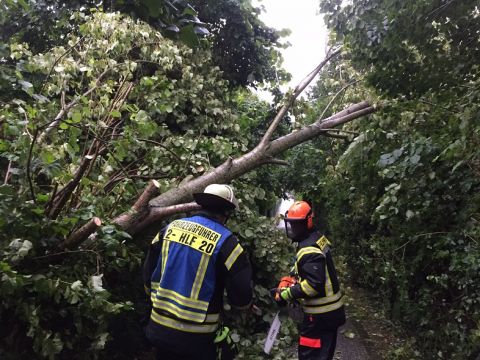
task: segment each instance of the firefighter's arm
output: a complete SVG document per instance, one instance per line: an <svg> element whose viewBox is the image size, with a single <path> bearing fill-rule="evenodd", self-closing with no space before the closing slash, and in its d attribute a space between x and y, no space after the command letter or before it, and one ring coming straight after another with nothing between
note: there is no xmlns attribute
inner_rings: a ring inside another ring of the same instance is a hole
<svg viewBox="0 0 480 360"><path fill-rule="evenodd" d="M317 295L325 286L325 258L323 254L320 250L313 248L311 250L307 249L297 260L297 266L301 280L293 286L287 289L285 293L282 291L281 295L284 300L288 300L313 297Z"/></svg>
<svg viewBox="0 0 480 360"><path fill-rule="evenodd" d="M149 247L144 263L143 268L143 274L144 288L147 295L150 296L151 286L151 276L155 269L158 263L160 256L161 256L162 238L163 231L156 235Z"/></svg>
<svg viewBox="0 0 480 360"><path fill-rule="evenodd" d="M221 252L223 260L224 268L226 272L225 279L225 283L228 300L231 306L237 309L247 309L251 307L253 294L252 283L252 269L247 254L239 243L236 237L232 236L228 239L227 239L222 247Z"/></svg>

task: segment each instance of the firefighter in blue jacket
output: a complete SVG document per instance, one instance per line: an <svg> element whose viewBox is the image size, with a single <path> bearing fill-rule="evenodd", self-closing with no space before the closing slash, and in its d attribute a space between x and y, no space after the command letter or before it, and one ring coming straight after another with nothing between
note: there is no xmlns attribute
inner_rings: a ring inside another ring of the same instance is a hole
<svg viewBox="0 0 480 360"><path fill-rule="evenodd" d="M194 199L203 209L194 216L173 221L154 238L148 252L144 265L144 282L152 303L152 309L150 319L146 329L146 335L157 351L157 359L168 360L214 360L216 356L215 334L219 326L221 312L223 308L223 295L226 288L228 301L236 309L249 309L252 299L251 268L247 255L232 232L224 227L229 215L239 206L230 185L212 184L205 188L204 192L194 194Z"/></svg>
<svg viewBox="0 0 480 360"><path fill-rule="evenodd" d="M304 318L300 328L300 334L298 350L298 360L333 360L336 344L338 327L345 323L345 314L341 290L331 252L331 245L328 239L313 227L313 212L311 206L306 201L296 201L285 214L285 225L287 236L298 244L294 271L297 282L292 286L278 290L279 295L274 298L281 303L297 300L303 306Z"/></svg>

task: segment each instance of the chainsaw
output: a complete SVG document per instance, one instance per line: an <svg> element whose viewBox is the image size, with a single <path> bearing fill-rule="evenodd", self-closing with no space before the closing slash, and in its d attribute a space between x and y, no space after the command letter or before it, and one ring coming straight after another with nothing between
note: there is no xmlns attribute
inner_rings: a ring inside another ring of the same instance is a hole
<svg viewBox="0 0 480 360"><path fill-rule="evenodd" d="M278 335L281 326L280 313L284 310L280 309L275 315L271 323L266 340L265 341L263 350L267 354L269 354L274 343ZM279 285L275 288L270 290L271 294L274 296L275 300L279 303L282 301L280 296L280 292L285 289L289 287L293 286L298 282L295 278L290 276L286 276L281 278Z"/></svg>

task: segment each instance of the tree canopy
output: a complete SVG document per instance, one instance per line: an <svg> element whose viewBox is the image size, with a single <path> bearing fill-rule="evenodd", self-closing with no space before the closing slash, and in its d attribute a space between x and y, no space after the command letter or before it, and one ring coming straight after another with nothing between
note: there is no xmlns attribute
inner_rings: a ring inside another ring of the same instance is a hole
<svg viewBox="0 0 480 360"><path fill-rule="evenodd" d="M410 331L411 338L385 358L394 359L473 359L480 354L480 247L480 133L479 50L480 12L476 1L415 0L362 1L320 0L319 7L329 28L333 51L300 85L269 105L249 90L262 85L280 95L277 85L289 77L281 67L282 36L287 32L269 28L258 19L259 11L250 1L113 1L10 0L0 3L0 331L0 357L8 359L46 358L50 359L143 358L149 351L141 330L149 311L139 276L141 263L151 235L173 218L196 208L190 194L213 181L233 182L241 209L228 223L248 252L254 269L255 301L264 313L246 316L225 306L225 318L231 324L243 358L263 359L261 346L276 309L269 294L279 275L289 271L294 249L269 215L274 211L280 197L290 192L313 203L318 227L329 236L348 267L341 277L368 289L384 303L392 320ZM274 349L292 347L296 332L292 321L286 320ZM318 78L305 100L296 98L318 72ZM283 352L274 350L273 358L281 359Z"/></svg>
<svg viewBox="0 0 480 360"><path fill-rule="evenodd" d="M412 340L392 355L397 359L475 358L480 352L480 341L478 329L479 297L479 230L480 202L478 197L480 163L478 148L480 137L478 97L479 72L478 61L480 22L478 4L474 2L430 1L361 1L344 4L340 1L320 1L320 8L331 31L332 42L343 44L342 60L327 68L310 94L311 102L302 121L309 121L325 110L330 99L337 95L336 99L327 111L327 115L343 102L361 98L378 100L380 109L368 120L352 123L343 128L344 141L321 138L292 150L290 156L296 175L293 179L283 172L284 186L313 200L321 217L321 226L339 242L355 282L373 290L389 308L390 316L411 330Z"/></svg>

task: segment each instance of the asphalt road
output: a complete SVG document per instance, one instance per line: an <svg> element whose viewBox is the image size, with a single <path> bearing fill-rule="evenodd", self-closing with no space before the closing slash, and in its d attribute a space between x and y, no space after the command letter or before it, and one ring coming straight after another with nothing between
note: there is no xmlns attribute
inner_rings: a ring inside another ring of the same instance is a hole
<svg viewBox="0 0 480 360"><path fill-rule="evenodd" d="M360 325L348 320L346 324L339 329L336 351L334 358L336 360L380 360L380 358L369 350L363 340L364 332Z"/></svg>

